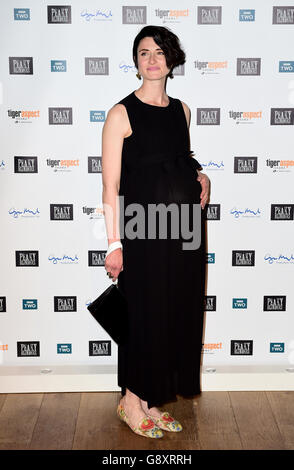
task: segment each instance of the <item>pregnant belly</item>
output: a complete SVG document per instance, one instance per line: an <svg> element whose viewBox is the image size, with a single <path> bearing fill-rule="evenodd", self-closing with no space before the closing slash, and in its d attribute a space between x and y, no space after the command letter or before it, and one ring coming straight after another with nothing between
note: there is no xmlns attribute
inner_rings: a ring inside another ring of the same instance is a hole
<svg viewBox="0 0 294 470"><path fill-rule="evenodd" d="M155 166L140 169L131 175L127 180L124 192L125 200L126 204L135 203L145 204L150 203L157 204L161 203L165 204L176 203L176 204L189 203L200 204L201 185L197 179L197 171L190 166L183 158L179 161L159 164Z"/></svg>

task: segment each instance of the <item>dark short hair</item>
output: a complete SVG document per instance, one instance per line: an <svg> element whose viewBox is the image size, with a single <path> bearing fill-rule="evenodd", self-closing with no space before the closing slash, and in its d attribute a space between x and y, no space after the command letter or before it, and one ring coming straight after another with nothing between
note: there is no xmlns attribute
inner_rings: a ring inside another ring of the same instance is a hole
<svg viewBox="0 0 294 470"><path fill-rule="evenodd" d="M165 54L166 61L167 67L171 69L168 75L172 77L172 71L174 67L184 64L186 60L186 56L180 44L179 38L169 29L165 27L149 25L142 28L135 38L133 45L133 58L136 68L138 68L137 51L139 43L143 38L148 37L152 37L157 45L162 49Z"/></svg>

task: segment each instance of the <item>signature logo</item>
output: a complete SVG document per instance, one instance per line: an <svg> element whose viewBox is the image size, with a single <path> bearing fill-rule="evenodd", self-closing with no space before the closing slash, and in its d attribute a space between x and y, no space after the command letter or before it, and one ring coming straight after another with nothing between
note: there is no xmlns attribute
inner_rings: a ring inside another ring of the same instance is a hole
<svg viewBox="0 0 294 470"><path fill-rule="evenodd" d="M251 216L255 216L259 217L261 214L261 213L259 208L255 211L251 209L247 208L243 210L238 210L238 209L234 207L230 212L231 215L234 215L235 218L239 218L241 216L239 215L247 216L245 215Z"/></svg>
<svg viewBox="0 0 294 470"><path fill-rule="evenodd" d="M53 264L57 264L58 262L65 263L70 264L68 263L73 263L77 261L78 261L78 256L76 255L73 257L67 255L63 255L63 257L59 257L51 255L49 255L48 259L50 262L51 260Z"/></svg>
<svg viewBox="0 0 294 470"><path fill-rule="evenodd" d="M109 20L113 16L111 11L110 9L107 13L104 11L99 10L101 9L93 10L93 12L88 12L87 9L83 9L81 13L81 17L85 19L85 21L89 22L92 20L96 21L99 20Z"/></svg>
<svg viewBox="0 0 294 470"><path fill-rule="evenodd" d="M38 208L35 210L30 209L28 208L24 208L23 211L19 210L14 209L16 208L11 208L9 211L9 215L12 215L14 219L15 218L18 218L20 215L25 216L25 215L34 216L40 214L40 212Z"/></svg>
<svg viewBox="0 0 294 470"><path fill-rule="evenodd" d="M266 254L264 257L264 260L268 262L269 264L273 264L275 262L283 264L292 263L294 263L294 257L292 253L290 256L286 256L281 254L278 256L271 256L270 254Z"/></svg>

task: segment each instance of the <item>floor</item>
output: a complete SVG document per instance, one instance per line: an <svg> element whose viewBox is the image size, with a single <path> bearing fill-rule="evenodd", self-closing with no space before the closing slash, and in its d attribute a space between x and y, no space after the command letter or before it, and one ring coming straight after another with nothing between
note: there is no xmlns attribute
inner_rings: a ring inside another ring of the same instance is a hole
<svg viewBox="0 0 294 470"><path fill-rule="evenodd" d="M104 450L156 450L242 450L269 450L294 449L294 391L271 392L259 391L240 392L203 392L194 399L184 399L178 395L178 401L168 404L164 407L180 421L184 429L179 433L166 432L162 439L150 439L136 435L126 424L119 420L116 414L116 409L121 394L116 392L50 393L0 394L0 450Z"/></svg>

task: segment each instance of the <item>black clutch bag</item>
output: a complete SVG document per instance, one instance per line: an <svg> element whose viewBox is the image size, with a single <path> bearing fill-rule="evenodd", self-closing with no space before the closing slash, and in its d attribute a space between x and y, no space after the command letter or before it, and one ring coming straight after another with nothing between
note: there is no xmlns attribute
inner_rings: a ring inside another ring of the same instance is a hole
<svg viewBox="0 0 294 470"><path fill-rule="evenodd" d="M125 343L127 338L127 303L125 297L119 289L117 284L112 284L95 300L87 307L91 314L96 320L105 330L114 341L119 345Z"/></svg>

